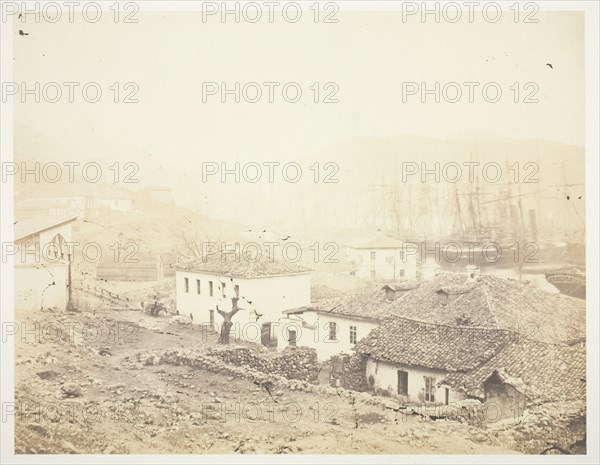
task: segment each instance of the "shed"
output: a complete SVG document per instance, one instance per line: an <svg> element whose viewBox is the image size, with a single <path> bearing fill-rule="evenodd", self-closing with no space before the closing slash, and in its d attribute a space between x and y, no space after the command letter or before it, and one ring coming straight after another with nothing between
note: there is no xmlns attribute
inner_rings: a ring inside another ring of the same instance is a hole
<svg viewBox="0 0 600 465"><path fill-rule="evenodd" d="M484 397L486 404L495 406L497 411L497 418L516 418L522 415L526 405L526 385L522 379L510 375L504 370L494 370L484 382Z"/></svg>

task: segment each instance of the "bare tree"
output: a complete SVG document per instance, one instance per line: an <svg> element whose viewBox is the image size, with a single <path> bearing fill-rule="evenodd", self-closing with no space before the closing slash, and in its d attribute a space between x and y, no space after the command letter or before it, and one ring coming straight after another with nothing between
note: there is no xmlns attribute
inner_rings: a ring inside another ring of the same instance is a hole
<svg viewBox="0 0 600 465"><path fill-rule="evenodd" d="M224 344L229 344L229 338L231 329L233 325L232 320L233 316L242 309L238 307L238 297L231 298L232 304L232 310L227 312L220 309L217 304L216 308L217 312L222 316L224 320L221 326L220 334L218 342Z"/></svg>

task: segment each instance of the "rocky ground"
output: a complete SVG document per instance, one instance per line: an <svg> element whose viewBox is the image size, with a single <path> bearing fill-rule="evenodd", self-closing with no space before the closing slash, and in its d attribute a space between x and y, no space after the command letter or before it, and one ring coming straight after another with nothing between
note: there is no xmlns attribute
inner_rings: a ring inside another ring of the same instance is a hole
<svg viewBox="0 0 600 465"><path fill-rule="evenodd" d="M21 333L16 335L16 453L197 453L218 454L275 453L422 454L494 454L517 453L524 449L493 429L452 421L436 421L396 411L383 403L371 402L367 394L354 395L349 391L338 392L334 389L301 389L292 385L270 389L247 378L235 377L227 372L206 371L192 366L148 362L148 353L192 349L216 344L217 335L200 331L197 326L183 325L173 318L154 318L139 311L114 311L89 296L80 302L81 313L40 312L20 315ZM38 329L24 336L24 329L30 330L39 322Z"/></svg>

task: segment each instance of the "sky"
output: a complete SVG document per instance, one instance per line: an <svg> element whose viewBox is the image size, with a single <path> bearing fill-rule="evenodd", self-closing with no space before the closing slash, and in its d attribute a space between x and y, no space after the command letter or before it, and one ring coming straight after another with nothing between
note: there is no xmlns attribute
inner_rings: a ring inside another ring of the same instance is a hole
<svg viewBox="0 0 600 465"><path fill-rule="evenodd" d="M87 103L76 93L76 103L67 103L66 96L58 103L30 103L16 105L15 118L48 133L86 144L89 135L105 136L128 147L165 154L176 160L193 155L233 158L237 156L273 159L285 152L293 156L317 152L339 141L354 137L384 137L395 134L418 134L441 139L464 134L483 132L518 138L540 138L583 146L584 130L584 107L583 16L578 13L538 13L538 24L515 23L509 19L493 24L481 21L452 24L403 22L400 12L339 12L337 24L316 24L309 20L291 24L281 21L258 24L203 22L199 13L152 13L138 13L138 24L116 24L107 18L97 23L73 22L15 24L16 29L26 28L29 35L14 37L15 77L17 82L98 82L106 93L98 104ZM221 103L217 95L202 103L202 82L258 82L298 82L305 98L295 104L285 102L276 89L274 103L267 103L266 92L259 103ZM421 103L418 95L402 100L402 86L406 81L426 84L460 82L464 97L459 103ZM115 83L136 82L138 103L112 103L109 86ZM336 82L338 103L313 103L310 86L314 83ZM519 82L521 100L534 88L522 88L528 82L536 83L538 103L514 103L510 86ZM500 85L504 93L498 103L486 103L479 89L492 80ZM464 82L478 82L473 103L468 103Z"/></svg>
<svg viewBox="0 0 600 465"><path fill-rule="evenodd" d="M186 173L199 171L202 162L284 162L313 157L326 161L327 154L357 140L393 140L402 134L445 140L495 135L513 139L547 140L584 147L584 16L576 12L537 13L538 23L515 23L507 14L495 25L479 19L457 23L404 21L400 12L338 12L339 23L315 23L308 18L293 24L280 20L255 23L209 20L204 23L200 12L137 12L137 24L114 23L107 13L94 25L81 20L14 24L14 76L17 83L98 82L104 93L98 104L85 102L77 88L74 103L68 103L65 86L59 103L15 101L15 119L74 148L81 158L137 161L148 168L142 174L149 185L162 181L176 187ZM203 96L203 83L260 83L263 96L259 103L220 101L220 95ZM436 81L441 87L451 82L458 83L463 95L459 103L421 101L420 95L402 95L407 82L434 88ZM120 100L128 93L123 84L134 81L138 103L114 103L110 86L120 82ZM285 102L280 89L287 82L299 83L303 97L296 103ZM490 81L500 87L502 95L497 103L485 102L481 88ZM272 103L268 102L266 82L278 82ZM477 82L471 103L464 82ZM338 103L326 103L322 101L333 89ZM319 83L319 103L314 103L313 83ZM533 90L538 103L523 103ZM187 190L197 186L197 176L188 180ZM513 102L515 83L519 91L518 103ZM29 35L18 35L19 28Z"/></svg>

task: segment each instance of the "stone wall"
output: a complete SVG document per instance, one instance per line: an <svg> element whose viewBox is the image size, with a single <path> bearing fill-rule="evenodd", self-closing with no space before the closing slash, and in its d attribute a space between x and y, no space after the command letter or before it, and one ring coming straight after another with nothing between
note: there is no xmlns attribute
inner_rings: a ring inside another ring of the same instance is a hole
<svg viewBox="0 0 600 465"><path fill-rule="evenodd" d="M199 368L254 380L258 382L279 382L284 379L291 380L296 380L312 384L316 383L320 367L314 349L302 347L291 347L281 352L273 352L245 347L228 346L224 347L208 347L202 350L184 351L175 349L166 351L160 354L155 353L147 355L144 361L145 365L154 365L162 363L194 366Z"/></svg>
<svg viewBox="0 0 600 465"><path fill-rule="evenodd" d="M334 375L341 378L341 385L343 388L361 392L367 391L369 387L366 378L366 358L359 354L354 354L352 355L342 355L332 357L332 365L342 367L341 371L336 372Z"/></svg>

